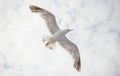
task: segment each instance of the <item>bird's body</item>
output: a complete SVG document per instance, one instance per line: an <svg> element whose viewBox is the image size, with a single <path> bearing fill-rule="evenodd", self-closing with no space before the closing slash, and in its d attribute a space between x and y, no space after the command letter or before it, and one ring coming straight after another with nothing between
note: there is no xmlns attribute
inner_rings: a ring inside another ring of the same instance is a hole
<svg viewBox="0 0 120 76"><path fill-rule="evenodd" d="M66 34L71 31L73 30L68 29L60 30L60 29L57 25L56 20L54 15L48 11L37 6L31 5L30 6L31 11L36 13L40 14L40 15L45 21L49 29L49 30L53 36L49 37L49 36L44 37L43 40L44 41L46 46L51 49L52 49L51 45L52 45L56 42L58 42L62 47L66 49L68 53L70 53L72 57L75 61L73 66L77 69L76 70L80 71L81 65L80 60L80 56L77 46L65 37L65 33Z"/></svg>
<svg viewBox="0 0 120 76"><path fill-rule="evenodd" d="M65 35L66 34L70 31L71 31L73 30L65 29L63 30L61 30L59 31L54 34L53 33L52 40L55 41L60 41Z"/></svg>

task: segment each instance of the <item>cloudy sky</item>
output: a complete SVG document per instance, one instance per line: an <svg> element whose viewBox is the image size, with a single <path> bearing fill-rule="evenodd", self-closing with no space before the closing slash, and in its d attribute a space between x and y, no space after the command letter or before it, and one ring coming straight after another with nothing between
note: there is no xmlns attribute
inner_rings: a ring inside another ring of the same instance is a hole
<svg viewBox="0 0 120 76"><path fill-rule="evenodd" d="M120 1L118 0L58 0L4 0L0 0L0 76L120 76L120 21ZM41 7L51 12L55 15L58 24L61 29L70 28L74 29L74 31L66 35L68 39L75 43L78 46L81 58L81 72L77 72L73 67L73 62L74 62L71 57L61 46L57 44L54 50L50 50L45 47L43 42L42 41L42 37L45 35L50 35L50 34L46 25L46 24L42 18L37 14L31 13L29 7L30 3Z"/></svg>

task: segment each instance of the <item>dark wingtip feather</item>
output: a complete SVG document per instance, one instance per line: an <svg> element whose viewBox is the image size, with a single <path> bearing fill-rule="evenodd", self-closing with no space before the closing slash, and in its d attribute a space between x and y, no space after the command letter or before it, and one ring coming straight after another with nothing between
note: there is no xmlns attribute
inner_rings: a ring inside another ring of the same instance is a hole
<svg viewBox="0 0 120 76"><path fill-rule="evenodd" d="M29 7L32 12L36 12L40 10L44 10L43 9L37 6L33 5L29 5Z"/></svg>
<svg viewBox="0 0 120 76"><path fill-rule="evenodd" d="M75 60L74 67L76 70L80 72L81 71L81 67L80 58L79 58Z"/></svg>

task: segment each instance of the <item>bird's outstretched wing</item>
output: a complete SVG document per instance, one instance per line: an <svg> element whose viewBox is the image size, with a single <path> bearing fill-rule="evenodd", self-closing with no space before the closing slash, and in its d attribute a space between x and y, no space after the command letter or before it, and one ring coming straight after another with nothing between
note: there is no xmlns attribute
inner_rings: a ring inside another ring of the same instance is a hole
<svg viewBox="0 0 120 76"><path fill-rule="evenodd" d="M76 68L76 70L80 71L81 66L80 57L80 56L77 46L69 40L64 36L59 42L60 45L68 51L66 52L69 52L72 56L75 61L74 66L73 64L74 68Z"/></svg>
<svg viewBox="0 0 120 76"><path fill-rule="evenodd" d="M51 33L52 34L53 34L60 30L60 28L58 26L54 15L48 11L44 9L34 5L30 5L29 8L30 8L32 12L39 13L41 16L45 21L47 25L49 30Z"/></svg>

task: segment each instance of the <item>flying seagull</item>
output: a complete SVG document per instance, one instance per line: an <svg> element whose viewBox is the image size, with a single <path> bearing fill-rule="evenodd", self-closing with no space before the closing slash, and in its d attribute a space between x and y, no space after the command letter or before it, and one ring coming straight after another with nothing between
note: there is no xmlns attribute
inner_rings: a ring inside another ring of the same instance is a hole
<svg viewBox="0 0 120 76"><path fill-rule="evenodd" d="M53 48L50 46L56 42L58 42L62 47L66 49L69 54L71 54L71 55L74 60L74 65L73 63L74 69L75 67L77 71L80 71L81 67L80 56L77 46L65 37L65 36L68 32L73 31L71 29L67 29L61 30L60 29L57 24L56 21L55 16L51 13L48 11L44 9L34 5L30 5L29 7L31 11L32 12L40 14L40 15L44 20L46 23L49 30L53 36L52 37L46 36L48 37L43 38L43 40L45 43L46 47L50 48L51 49Z"/></svg>

